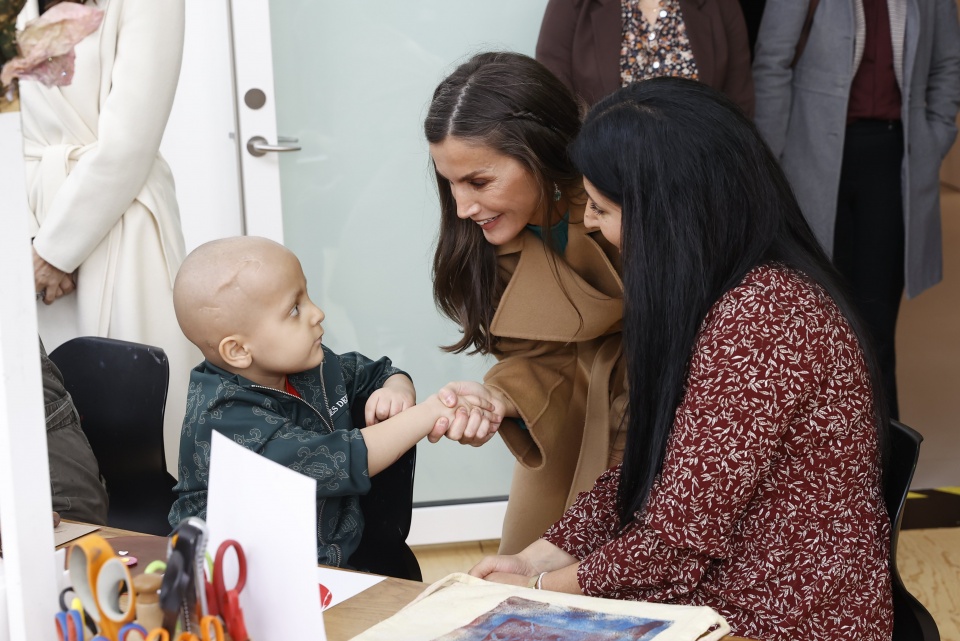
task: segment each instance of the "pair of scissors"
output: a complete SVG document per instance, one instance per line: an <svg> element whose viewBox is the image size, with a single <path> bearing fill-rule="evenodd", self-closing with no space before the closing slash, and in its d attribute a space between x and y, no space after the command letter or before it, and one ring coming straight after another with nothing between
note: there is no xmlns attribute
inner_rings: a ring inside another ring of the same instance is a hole
<svg viewBox="0 0 960 641"><path fill-rule="evenodd" d="M227 631L234 641L248 641L249 637L246 629L242 610L239 603L239 594L246 584L246 559L242 546L235 540L229 539L222 542L219 546L213 563L212 582L206 582L207 602L212 614L216 614L223 618ZM236 584L231 588L227 589L224 577L225 554L232 549L236 555L238 567L238 576Z"/></svg>
<svg viewBox="0 0 960 641"><path fill-rule="evenodd" d="M99 632L93 641L124 641L135 615L136 598L129 569L114 553L111 547L103 537L95 534L80 539L71 547L69 555L69 572L73 589L84 611L91 617ZM74 641L73 632L77 641L84 641L83 616L75 609L70 609L62 618L58 615L57 619L59 636L64 641ZM125 610L120 608L120 596L125 592L129 594L129 602ZM75 617L69 612L78 612Z"/></svg>
<svg viewBox="0 0 960 641"><path fill-rule="evenodd" d="M85 629L83 623L83 618L79 610L70 608L70 609L60 611L56 615L57 632L59 641L83 641L85 634Z"/></svg>
<svg viewBox="0 0 960 641"><path fill-rule="evenodd" d="M136 623L132 623L125 625L120 629L119 634L118 641L134 641L128 636L135 631L139 635L138 639L145 639L147 636L147 630L142 626Z"/></svg>
<svg viewBox="0 0 960 641"><path fill-rule="evenodd" d="M66 612L62 612L57 615L58 637L59 641L84 641L85 637L84 629L75 627L80 619L76 619L71 615L78 615L78 610L70 610ZM117 641L133 641L129 635L134 632L140 634L139 639L144 639L148 636L146 629L136 623L124 625L119 631ZM110 641L107 637L97 634L90 641ZM216 641L222 641L221 638Z"/></svg>
<svg viewBox="0 0 960 641"><path fill-rule="evenodd" d="M195 634L191 632L182 632L175 637L175 641L225 641L223 626L217 616L208 615L201 618L199 623L200 633L199 637ZM165 628L157 628L145 635L145 641L171 641L170 633Z"/></svg>
<svg viewBox="0 0 960 641"><path fill-rule="evenodd" d="M79 599L75 597L68 602L67 595L74 592L73 587L68 587L60 592L59 597L60 612L55 616L59 641L69 641L82 640L85 635L85 624L90 630L95 630L95 624L88 614L84 612L82 604Z"/></svg>
<svg viewBox="0 0 960 641"><path fill-rule="evenodd" d="M189 517L180 523L171 535L168 544L168 556L160 592L160 606L164 613L162 626L170 636L174 634L179 620L183 631L191 633L198 617L204 617L209 614L204 586L204 574L203 565L208 533L205 521L196 517Z"/></svg>

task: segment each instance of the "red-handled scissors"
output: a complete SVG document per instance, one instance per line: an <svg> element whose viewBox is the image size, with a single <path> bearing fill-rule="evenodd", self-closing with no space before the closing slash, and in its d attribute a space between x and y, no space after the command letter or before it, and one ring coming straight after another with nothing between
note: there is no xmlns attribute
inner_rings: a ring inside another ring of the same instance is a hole
<svg viewBox="0 0 960 641"><path fill-rule="evenodd" d="M212 613L217 613L224 621L227 632L234 641L249 641L249 636L246 630L242 610L239 603L239 594L245 586L246 578L246 558L241 546L236 540L224 540L218 548L213 565L213 583L208 585L208 606ZM232 548L236 554L239 571L236 585L227 590L224 579L224 558L227 551Z"/></svg>

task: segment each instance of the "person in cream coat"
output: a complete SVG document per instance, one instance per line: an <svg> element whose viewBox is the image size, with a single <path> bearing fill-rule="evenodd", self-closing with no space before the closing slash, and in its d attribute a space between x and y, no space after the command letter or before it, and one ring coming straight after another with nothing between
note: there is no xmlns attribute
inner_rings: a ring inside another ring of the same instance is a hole
<svg viewBox="0 0 960 641"><path fill-rule="evenodd" d="M163 347L170 361L170 376L164 430L168 469L174 472L189 371L201 356L180 332L172 305L172 282L185 253L172 172L158 151L177 87L182 55L184 27L184 0L88 0L105 13L100 28L77 45L75 74L71 85L49 88L30 81L20 84L22 123L36 290L44 305L38 305L39 332L49 350L76 336L95 335ZM29 0L19 17L20 27L54 3L49 0Z"/></svg>

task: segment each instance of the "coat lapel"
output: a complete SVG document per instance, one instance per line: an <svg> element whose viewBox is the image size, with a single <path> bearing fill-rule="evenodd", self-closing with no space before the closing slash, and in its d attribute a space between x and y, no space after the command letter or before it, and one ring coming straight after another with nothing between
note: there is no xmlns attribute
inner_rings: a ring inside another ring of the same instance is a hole
<svg viewBox="0 0 960 641"><path fill-rule="evenodd" d="M712 21L705 11L704 0L679 0L681 14L685 25L688 39L698 72L699 81L712 86L716 75Z"/></svg>
<svg viewBox="0 0 960 641"><path fill-rule="evenodd" d="M616 271L601 246L585 232L582 224L571 219L566 260L556 259L533 232L524 232L508 247L501 247L500 255L520 250L519 261L502 297L491 325L493 335L509 338L565 342L588 340L617 329L622 317L622 285Z"/></svg>
<svg viewBox="0 0 960 641"><path fill-rule="evenodd" d="M602 95L606 95L620 88L620 53L622 42L623 27L620 0L595 0L590 6L590 21L594 41L596 73L603 91ZM579 55L575 50L574 55Z"/></svg>

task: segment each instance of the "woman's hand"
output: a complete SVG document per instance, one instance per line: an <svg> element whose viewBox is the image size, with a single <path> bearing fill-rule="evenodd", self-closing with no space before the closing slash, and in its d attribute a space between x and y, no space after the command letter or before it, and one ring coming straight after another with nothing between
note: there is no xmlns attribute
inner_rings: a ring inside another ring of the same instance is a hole
<svg viewBox="0 0 960 641"><path fill-rule="evenodd" d="M48 305L61 296L71 293L76 287L72 276L58 269L39 256L34 247L32 251L35 276L35 290L38 294L43 292L43 302Z"/></svg>
<svg viewBox="0 0 960 641"><path fill-rule="evenodd" d="M543 573L540 588L574 594L582 594L577 575L579 567L579 560L545 539L538 539L516 555L487 556L469 571L470 575L490 581L530 587L533 580Z"/></svg>
<svg viewBox="0 0 960 641"><path fill-rule="evenodd" d="M468 404L485 408L492 408L492 412L502 418L511 415L516 415L516 410L512 403L501 393L497 390L473 381L450 382L438 391L438 396L447 407L455 407L461 398ZM474 414L458 412L453 422L443 430L438 422L429 436L430 442L436 442L445 435L452 440L474 446L482 445L491 439L499 428L500 422L483 422Z"/></svg>
<svg viewBox="0 0 960 641"><path fill-rule="evenodd" d="M529 582L529 578L539 575L539 570L520 555L498 555L494 556L488 556L484 558L470 570L469 575L497 582L514 584L526 586ZM517 576L523 579L522 583L517 583Z"/></svg>

